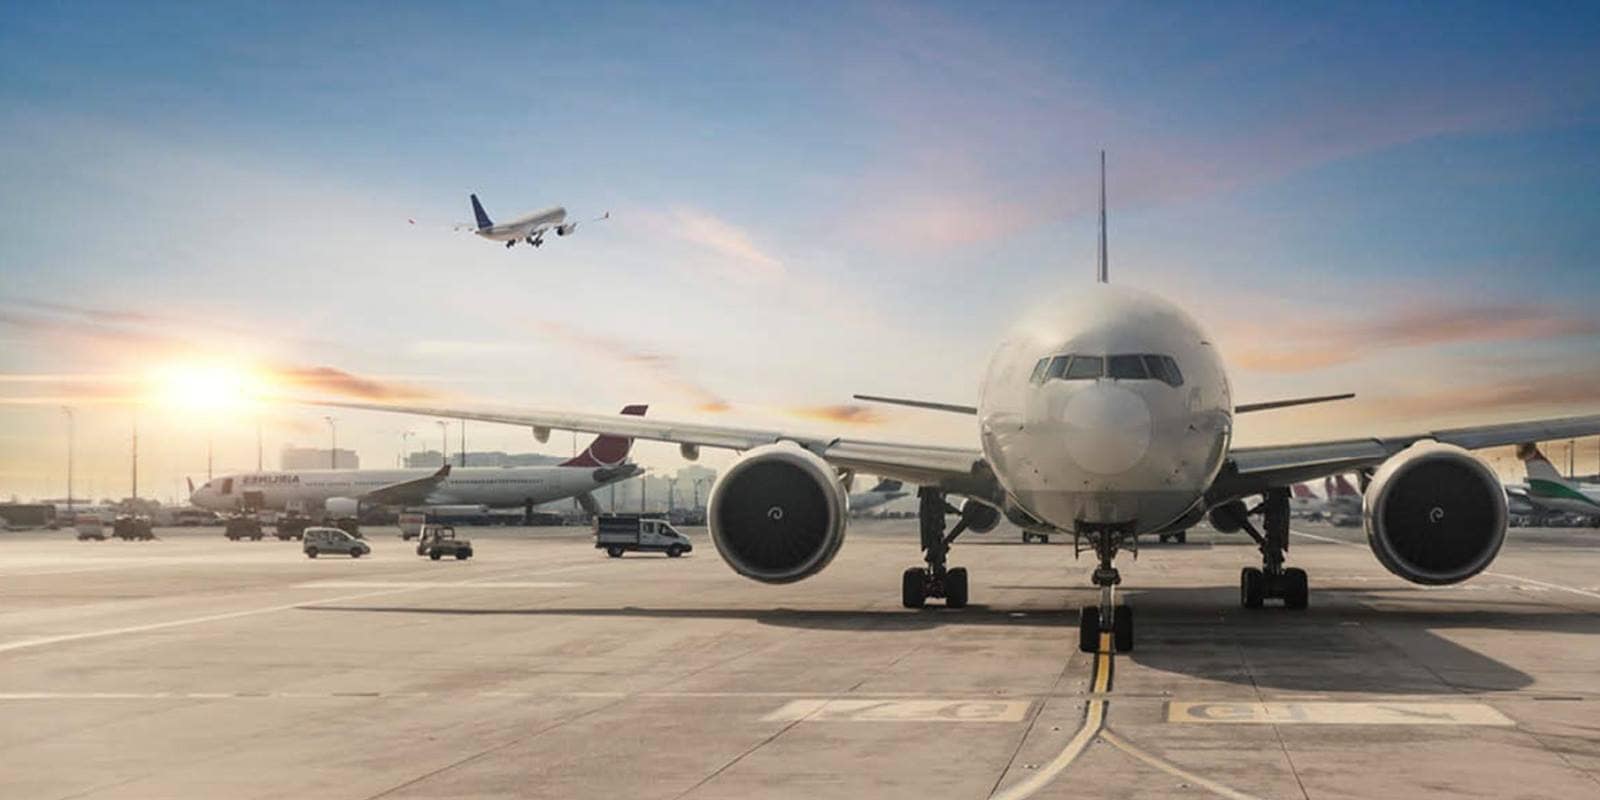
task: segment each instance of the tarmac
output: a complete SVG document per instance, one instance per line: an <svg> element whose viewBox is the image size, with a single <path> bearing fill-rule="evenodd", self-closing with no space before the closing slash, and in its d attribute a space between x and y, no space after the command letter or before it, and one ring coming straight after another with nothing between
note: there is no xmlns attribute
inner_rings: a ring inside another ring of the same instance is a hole
<svg viewBox="0 0 1600 800"><path fill-rule="evenodd" d="M372 557L305 559L297 542L226 542L218 528L162 530L158 542L76 542L69 531L0 534L0 798L468 798L489 797L736 798L1234 797L1600 797L1600 530L1514 529L1491 571L1457 587L1421 588L1388 575L1370 554L1360 531L1298 522L1288 559L1311 574L1309 610L1239 608L1238 570L1260 560L1249 539L1195 530L1186 544L1150 544L1120 559L1125 599L1135 607L1136 650L1116 655L1078 652L1075 609L1097 597L1069 541L1024 545L1010 526L957 541L950 563L970 568L972 606L961 610L900 608L899 572L920 562L914 520L857 521L832 566L809 581L770 587L739 578L722 563L702 530L688 530L697 550L680 560L647 553L609 560L578 528L460 529L478 543L471 561L421 559L388 528L368 528Z"/></svg>

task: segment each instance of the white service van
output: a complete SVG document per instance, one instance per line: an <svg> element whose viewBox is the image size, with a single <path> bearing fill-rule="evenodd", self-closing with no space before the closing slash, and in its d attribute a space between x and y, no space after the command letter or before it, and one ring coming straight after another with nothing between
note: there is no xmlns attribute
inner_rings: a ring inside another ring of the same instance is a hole
<svg viewBox="0 0 1600 800"><path fill-rule="evenodd" d="M371 547L364 541L339 528L323 527L309 527L304 530L303 539L303 551L308 558L316 558L321 554L347 554L356 559L371 553Z"/></svg>

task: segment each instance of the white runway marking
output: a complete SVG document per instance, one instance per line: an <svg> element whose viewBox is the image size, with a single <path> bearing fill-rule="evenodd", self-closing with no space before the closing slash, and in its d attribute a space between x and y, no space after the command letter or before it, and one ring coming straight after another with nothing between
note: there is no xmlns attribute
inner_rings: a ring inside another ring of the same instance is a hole
<svg viewBox="0 0 1600 800"><path fill-rule="evenodd" d="M1567 592L1595 599L1600 599L1600 593L1583 589L1561 585L1510 574L1489 570L1485 570L1482 574L1521 582L1550 589ZM1324 542L1351 547L1362 548L1362 544L1296 531L1290 531L1296 535Z"/></svg>
<svg viewBox="0 0 1600 800"><path fill-rule="evenodd" d="M0 653L9 652L61 643L153 631L278 612L323 604L344 602L413 591L422 588L470 586L474 584L492 582L503 576L487 576L480 578L441 584L422 583L340 596L310 599L258 608L107 629L22 640L0 644ZM574 565L521 574L530 575L552 574L586 568L593 565Z"/></svg>
<svg viewBox="0 0 1600 800"><path fill-rule="evenodd" d="M1183 769L1172 763L1159 758L1135 746L1108 729L1101 732L1102 739L1113 746L1141 761L1168 774L1204 788L1219 796L1235 800L1254 800L1252 796Z"/></svg>
<svg viewBox="0 0 1600 800"><path fill-rule="evenodd" d="M766 722L821 721L874 722L1019 722L1023 720L1032 704L1026 701L927 699L915 700L827 699L793 700L761 719Z"/></svg>
<svg viewBox="0 0 1600 800"><path fill-rule="evenodd" d="M323 581L299 584L294 588L322 589L327 588L403 588L426 589L456 589L460 588L485 589L567 588L588 585L582 582L499 581L467 584L462 582L396 581Z"/></svg>
<svg viewBox="0 0 1600 800"><path fill-rule="evenodd" d="M1408 725L1515 726L1514 722L1493 707L1475 703L1349 702L1285 703L1281 702L1173 702L1168 704L1167 721L1175 723L1234 724Z"/></svg>

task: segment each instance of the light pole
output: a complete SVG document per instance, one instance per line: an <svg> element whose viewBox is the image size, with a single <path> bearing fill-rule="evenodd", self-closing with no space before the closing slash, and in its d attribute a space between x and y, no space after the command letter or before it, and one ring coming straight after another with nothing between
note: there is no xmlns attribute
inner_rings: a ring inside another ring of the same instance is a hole
<svg viewBox="0 0 1600 800"><path fill-rule="evenodd" d="M694 491L695 511L699 511L702 507L700 500L700 488L703 483L709 482L709 479L705 478L698 478L693 481Z"/></svg>
<svg viewBox="0 0 1600 800"><path fill-rule="evenodd" d="M667 507L667 512L670 517L675 508L675 500L676 488L679 478L675 476L666 479L669 487Z"/></svg>
<svg viewBox="0 0 1600 800"><path fill-rule="evenodd" d="M336 426L336 419L330 416L325 416L324 419L328 424L330 431L330 469L337 469L337 449Z"/></svg>
<svg viewBox="0 0 1600 800"><path fill-rule="evenodd" d="M402 468L406 466L406 459L408 448L408 440L415 432L407 430L401 432L402 443L401 452L397 459L397 466Z"/></svg>
<svg viewBox="0 0 1600 800"><path fill-rule="evenodd" d="M214 447L214 432L208 428L207 437L207 464L206 477L208 482L212 479L213 475Z"/></svg>
<svg viewBox="0 0 1600 800"><path fill-rule="evenodd" d="M445 420L439 420L435 422L439 426L441 433L441 466L448 464L447 453L447 438L449 422Z"/></svg>
<svg viewBox="0 0 1600 800"><path fill-rule="evenodd" d="M67 419L67 513L69 518L74 518L73 481L75 422L73 409L63 405L61 409Z"/></svg>
<svg viewBox="0 0 1600 800"><path fill-rule="evenodd" d="M466 449L466 421L464 418L460 420L460 441L459 466L466 467L466 460L467 456Z"/></svg>
<svg viewBox="0 0 1600 800"><path fill-rule="evenodd" d="M259 415L256 420L257 466L257 472L263 471L263 448L262 425Z"/></svg>
<svg viewBox="0 0 1600 800"><path fill-rule="evenodd" d="M131 455L131 486L133 506L129 513L135 513L137 508L138 490L138 439L137 416L135 415L133 419Z"/></svg>

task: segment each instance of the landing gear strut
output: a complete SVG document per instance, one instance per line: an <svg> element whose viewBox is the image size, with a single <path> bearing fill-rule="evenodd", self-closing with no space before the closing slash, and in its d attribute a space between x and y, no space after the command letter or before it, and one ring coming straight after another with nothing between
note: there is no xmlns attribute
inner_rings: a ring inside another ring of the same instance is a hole
<svg viewBox="0 0 1600 800"><path fill-rule="evenodd" d="M922 608L929 597L943 597L947 608L961 608L967 606L968 594L967 570L961 567L947 568L946 561L951 543L968 528L965 520L958 521L947 535L944 530L945 514L960 514L959 510L948 504L942 491L931 487L920 487L918 493L920 502L919 515L922 548L927 566L906 569L902 577L902 602L906 608Z"/></svg>
<svg viewBox="0 0 1600 800"><path fill-rule="evenodd" d="M1077 532L1077 536L1088 541L1097 556L1098 564L1092 575L1092 582L1101 590L1100 602L1097 608L1085 607L1080 610L1079 630L1081 652L1097 652L1100 648L1101 633L1111 633L1115 652L1130 652L1133 648L1133 622L1131 606L1116 604L1115 587L1120 584L1120 574L1113 564L1121 538L1129 533L1124 525L1083 523Z"/></svg>
<svg viewBox="0 0 1600 800"><path fill-rule="evenodd" d="M1284 567L1284 555L1289 546L1290 494L1288 488L1276 488L1268 491L1258 510L1262 513L1264 530L1258 531L1250 522L1247 515L1240 520L1242 529L1258 542L1263 558L1263 568L1246 567L1242 570L1240 579L1241 605L1246 608L1262 608L1265 599L1281 599L1286 609L1305 609L1308 604L1309 589L1307 576L1303 569Z"/></svg>
<svg viewBox="0 0 1600 800"><path fill-rule="evenodd" d="M537 237L529 236L525 240L531 247L539 248L542 244L542 236Z"/></svg>

